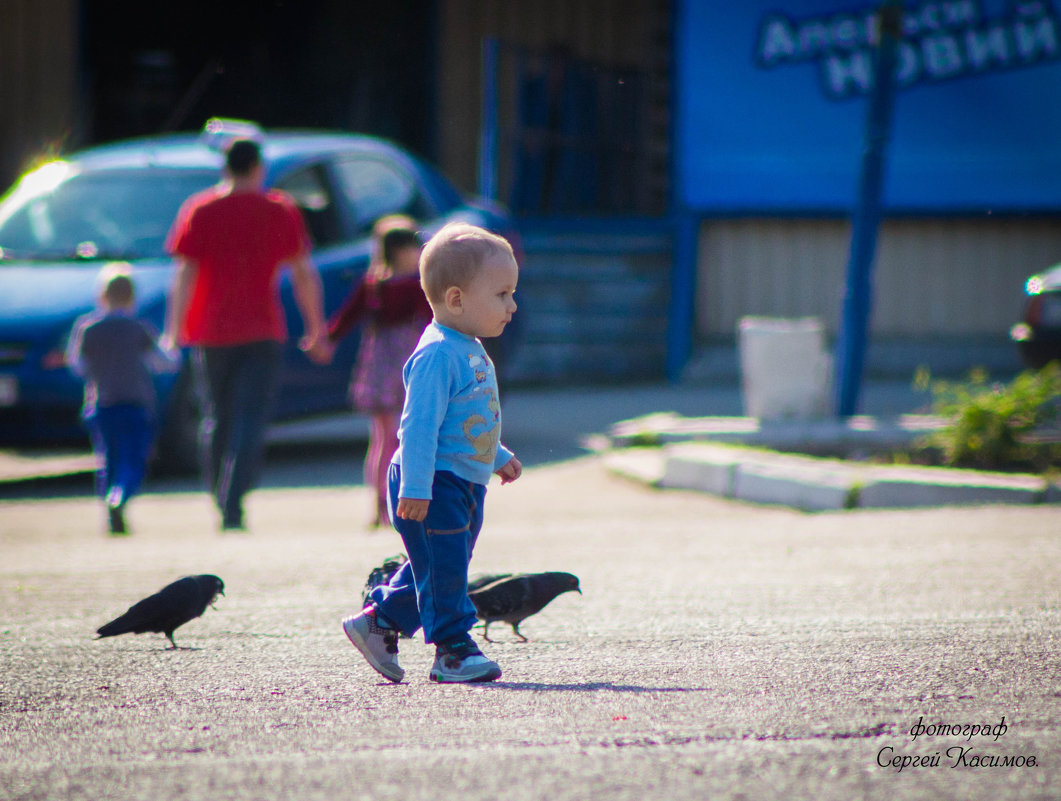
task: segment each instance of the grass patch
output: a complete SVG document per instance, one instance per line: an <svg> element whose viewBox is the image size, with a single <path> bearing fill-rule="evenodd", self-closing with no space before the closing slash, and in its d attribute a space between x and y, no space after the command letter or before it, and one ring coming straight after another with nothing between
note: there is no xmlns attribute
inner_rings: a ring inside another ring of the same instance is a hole
<svg viewBox="0 0 1061 801"><path fill-rule="evenodd" d="M1008 383L992 382L985 370L973 370L966 381L932 381L926 370L920 370L915 378L915 387L930 387L933 395L933 413L949 421L945 427L918 440L906 455L912 464L936 464L993 471L1051 473L1061 469L1061 428L1058 424L1061 411L1061 366L1056 361L1037 371L1024 371Z"/></svg>

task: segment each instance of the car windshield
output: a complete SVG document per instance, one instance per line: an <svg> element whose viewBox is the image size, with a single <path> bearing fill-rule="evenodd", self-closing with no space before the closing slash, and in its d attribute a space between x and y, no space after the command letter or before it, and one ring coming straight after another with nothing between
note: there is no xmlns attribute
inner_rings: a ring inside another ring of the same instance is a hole
<svg viewBox="0 0 1061 801"><path fill-rule="evenodd" d="M218 181L218 171L206 170L144 168L78 172L68 166L67 172L54 181L41 180L17 187L0 205L0 259L130 259L163 256L166 237L182 202L190 195Z"/></svg>

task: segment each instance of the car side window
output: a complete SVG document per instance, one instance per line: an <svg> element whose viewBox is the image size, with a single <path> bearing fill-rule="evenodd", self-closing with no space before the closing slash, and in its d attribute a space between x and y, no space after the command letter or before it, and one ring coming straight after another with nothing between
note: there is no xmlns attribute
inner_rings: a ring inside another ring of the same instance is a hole
<svg viewBox="0 0 1061 801"><path fill-rule="evenodd" d="M327 246L340 242L343 238L342 226L337 205L325 179L323 170L318 164L290 174L277 182L276 187L291 195L299 207L316 247Z"/></svg>
<svg viewBox="0 0 1061 801"><path fill-rule="evenodd" d="M429 215L428 208L415 181L397 166L377 158L352 156L339 160L335 166L340 184L354 211L356 226L366 232L377 218L390 214L407 214L418 220Z"/></svg>

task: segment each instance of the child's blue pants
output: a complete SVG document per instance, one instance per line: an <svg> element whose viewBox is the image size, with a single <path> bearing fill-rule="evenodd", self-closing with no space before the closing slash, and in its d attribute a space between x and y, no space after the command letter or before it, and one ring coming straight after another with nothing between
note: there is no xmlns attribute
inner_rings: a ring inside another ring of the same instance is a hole
<svg viewBox="0 0 1061 801"><path fill-rule="evenodd" d="M146 408L132 403L98 407L93 414L85 419L95 452L102 457L103 465L97 476L98 494L113 505L124 504L137 492L145 476L154 438L155 428L154 421Z"/></svg>
<svg viewBox="0 0 1061 801"><path fill-rule="evenodd" d="M400 481L400 466L392 464L389 471L389 501L391 520L401 536L409 559L387 584L373 589L368 597L385 624L389 624L411 637L422 625L426 643L448 644L466 639L476 620L475 608L468 597L467 586L468 569L474 547L483 523L483 504L487 487L462 479L448 471L435 472L430 503L425 521L419 522L398 518L396 511Z"/></svg>

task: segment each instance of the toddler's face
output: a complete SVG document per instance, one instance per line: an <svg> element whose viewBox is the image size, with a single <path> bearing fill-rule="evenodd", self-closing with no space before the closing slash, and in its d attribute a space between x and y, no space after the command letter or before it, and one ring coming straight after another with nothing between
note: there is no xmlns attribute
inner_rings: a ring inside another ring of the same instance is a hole
<svg viewBox="0 0 1061 801"><path fill-rule="evenodd" d="M518 268L514 261L508 258L498 257L483 264L478 274L468 287L462 289L461 298L463 310L459 318L458 329L473 336L490 338L499 336L510 321L517 308L514 298L518 276Z"/></svg>

